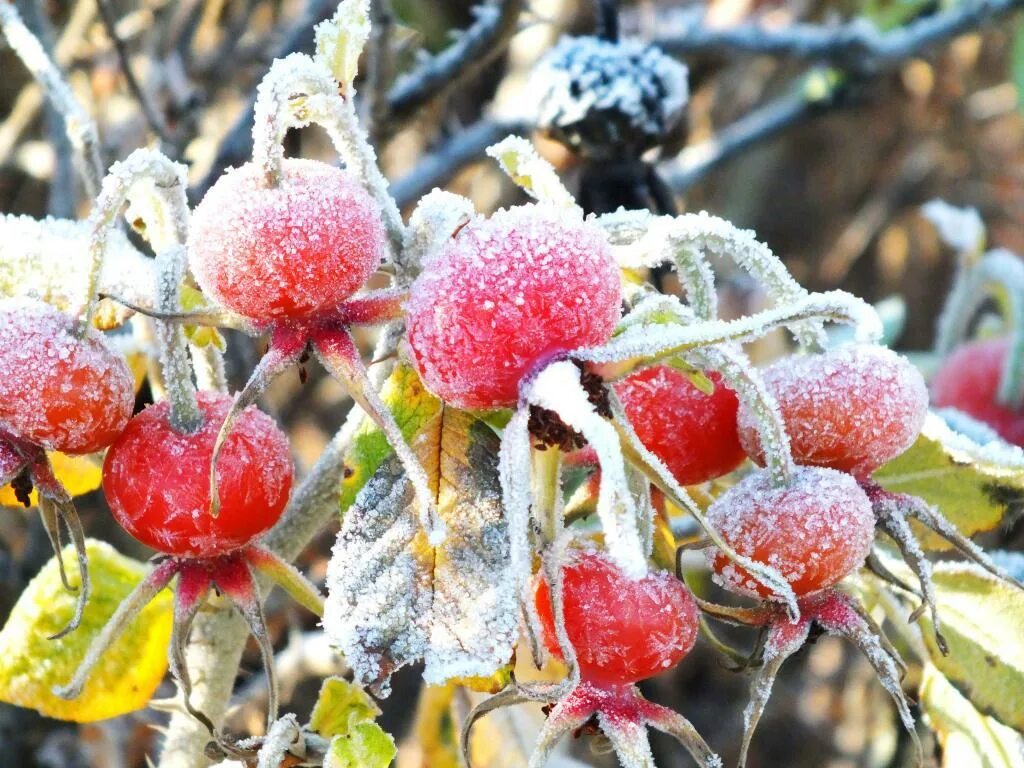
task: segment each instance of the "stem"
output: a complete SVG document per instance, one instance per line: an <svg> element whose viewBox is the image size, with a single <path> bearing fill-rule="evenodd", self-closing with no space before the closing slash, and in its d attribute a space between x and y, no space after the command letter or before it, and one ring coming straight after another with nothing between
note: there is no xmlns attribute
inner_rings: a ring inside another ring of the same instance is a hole
<svg viewBox="0 0 1024 768"><path fill-rule="evenodd" d="M191 434L200 428L203 422L196 395L196 388L192 380L192 369L186 337L180 323L156 321L156 333L170 409L169 421L172 427L181 434ZM187 268L185 247L178 245L161 251L156 258L156 291L159 310L176 311L180 309L180 289Z"/></svg>
<svg viewBox="0 0 1024 768"><path fill-rule="evenodd" d="M147 238L158 253L171 246L184 243L187 231L189 213L185 193L186 168L154 150L140 149L135 151L123 161L115 163L103 181L92 212L88 220L91 233L89 252L91 262L82 309L79 313L79 332L83 333L91 322L109 232L126 201L143 204L139 207L139 217L145 222ZM148 195L144 198L139 194L144 186Z"/></svg>

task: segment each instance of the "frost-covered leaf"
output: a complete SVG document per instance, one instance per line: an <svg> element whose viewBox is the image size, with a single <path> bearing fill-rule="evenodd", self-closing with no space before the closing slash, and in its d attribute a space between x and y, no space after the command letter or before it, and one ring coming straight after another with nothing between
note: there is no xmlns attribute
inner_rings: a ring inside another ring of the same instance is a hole
<svg viewBox="0 0 1024 768"><path fill-rule="evenodd" d="M503 171L518 185L531 196L539 201L548 203L557 207L578 211L575 200L565 187L554 168L539 156L533 146L527 139L517 136L510 136L500 142L487 148L487 154L497 160Z"/></svg>
<svg viewBox="0 0 1024 768"><path fill-rule="evenodd" d="M310 719L310 727L322 736L328 738L347 733L358 724L372 721L381 714L381 710L363 688L340 677L331 677L324 681Z"/></svg>
<svg viewBox="0 0 1024 768"><path fill-rule="evenodd" d="M935 565L933 573L939 615L943 623L942 630L950 650L948 655L940 654L929 626L922 633L934 664L963 695L982 713L1018 730L1024 730L1024 633L1024 591L972 565L946 562Z"/></svg>
<svg viewBox="0 0 1024 768"><path fill-rule="evenodd" d="M113 717L145 707L162 678L167 666L167 649L171 631L172 599L165 591L149 604L102 657L78 698L69 701L53 695L52 687L67 683L80 663L91 640L105 624L119 604L147 573L147 565L118 554L109 544L89 539L87 545L92 591L79 629L57 640L47 639L66 626L75 610L76 597L63 588L56 559L51 559L24 590L0 634L0 700L36 710L49 717L86 723ZM66 560L76 556L70 547L63 553ZM67 576L76 583L77 573L73 568Z"/></svg>
<svg viewBox="0 0 1024 768"><path fill-rule="evenodd" d="M48 456L55 477L72 497L83 495L99 488L102 480L102 462L98 455L72 456L57 452L50 452ZM17 499L11 486L0 487L0 506L23 506ZM33 489L30 499L32 506L38 505L38 493Z"/></svg>
<svg viewBox="0 0 1024 768"><path fill-rule="evenodd" d="M432 407L428 419L411 442L429 476L438 511L449 529L442 546L430 547L418 521L412 490L397 459L385 458L345 516L328 573L329 594L323 623L333 644L342 651L355 672L356 680L386 694L389 675L400 666L425 659L424 679L429 683L440 683L455 677L492 675L509 660L518 630L518 608L510 573L508 529L502 511L497 462L499 440L491 428L473 415L446 407Z"/></svg>
<svg viewBox="0 0 1024 768"><path fill-rule="evenodd" d="M942 768L962 768L967 765L982 768L1024 768L1024 745L1020 734L979 712L950 683L933 665L925 665L919 696L920 704L929 725L937 735L942 748Z"/></svg>
<svg viewBox="0 0 1024 768"><path fill-rule="evenodd" d="M347 734L334 737L331 741L329 749L324 761L324 768L387 768L398 753L393 738L376 723L360 723Z"/></svg>
<svg viewBox="0 0 1024 768"><path fill-rule="evenodd" d="M315 29L317 59L324 64L334 77L346 90L350 90L358 69L358 61L370 33L370 0L342 0L332 18L317 25Z"/></svg>
<svg viewBox="0 0 1024 768"><path fill-rule="evenodd" d="M49 218L40 221L28 216L0 215L0 296L36 297L65 311L81 305L91 263L88 251L90 234L88 222ZM149 287L153 285L153 261L145 257L134 248L122 232L113 230L107 237L104 261L99 283L99 291L126 298L138 304L150 304Z"/></svg>
<svg viewBox="0 0 1024 768"><path fill-rule="evenodd" d="M954 431L937 414L929 413L919 438L906 452L886 464L875 473L874 479L887 490L917 496L934 506L966 536L998 527L1011 505L1024 499L1024 451L999 441L981 445ZM931 533L922 535L922 545L929 549L945 549L949 547L937 536Z"/></svg>
<svg viewBox="0 0 1024 768"><path fill-rule="evenodd" d="M427 392L414 369L407 364L399 364L382 387L380 394L382 400L392 413L406 440L411 441L427 422L436 417L442 407L440 401ZM340 492L340 507L343 514L352 504L361 490L393 451L384 433L371 419L366 418L357 431L344 460L344 469Z"/></svg>

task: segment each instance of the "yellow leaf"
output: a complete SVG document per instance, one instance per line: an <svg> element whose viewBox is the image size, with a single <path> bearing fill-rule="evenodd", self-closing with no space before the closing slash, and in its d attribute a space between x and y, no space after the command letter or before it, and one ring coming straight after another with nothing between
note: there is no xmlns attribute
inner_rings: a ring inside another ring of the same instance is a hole
<svg viewBox="0 0 1024 768"><path fill-rule="evenodd" d="M102 459L97 455L71 456L57 452L50 452L49 458L56 477L72 497L83 495L99 488L102 480ZM8 485L0 488L0 506L22 506L15 496L12 488ZM34 507L38 502L38 494L34 489L31 495L31 503Z"/></svg>
<svg viewBox="0 0 1024 768"><path fill-rule="evenodd" d="M86 542L93 589L79 629L58 640L47 639L68 624L75 608L75 597L62 587L56 559L51 559L24 590L0 634L0 701L31 708L49 717L79 722L89 722L113 717L144 708L165 674L172 619L172 599L168 590L163 592L139 614L102 658L78 698L69 702L54 695L51 688L69 681L93 637L99 632L121 601L139 583L148 570L146 565L117 553L109 544L91 539ZM64 552L65 562L74 562L75 552L69 547ZM73 582L77 580L77 569L71 567L68 576Z"/></svg>

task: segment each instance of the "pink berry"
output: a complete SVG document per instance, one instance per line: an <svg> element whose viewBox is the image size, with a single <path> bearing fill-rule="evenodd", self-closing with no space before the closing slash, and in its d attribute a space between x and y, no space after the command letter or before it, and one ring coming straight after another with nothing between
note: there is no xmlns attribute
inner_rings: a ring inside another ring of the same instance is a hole
<svg viewBox="0 0 1024 768"><path fill-rule="evenodd" d="M479 218L457 233L414 282L408 304L409 340L414 360L426 385L435 394L459 408L498 408L516 404L520 382L551 359L574 350L608 341L620 316L621 289L618 269L602 231L593 224L569 220L568 215L537 205L526 205L500 211L488 219Z"/></svg>
<svg viewBox="0 0 1024 768"><path fill-rule="evenodd" d="M251 163L229 170L214 184L194 211L188 245L191 267L203 291L228 308L261 324L278 319L299 319L331 311L360 288L381 263L386 237L377 206L367 192L345 171L321 162L299 159L285 159L278 187L265 186L260 168Z"/></svg>
<svg viewBox="0 0 1024 768"><path fill-rule="evenodd" d="M991 427L1004 439L1013 444L1024 446L1024 409L1008 408L998 402L997 394L1009 345L1009 339L1001 338L989 340L970 342L956 349L937 372L931 382L932 399L935 406L956 408Z"/></svg>
<svg viewBox="0 0 1024 768"><path fill-rule="evenodd" d="M927 413L928 393L921 374L904 358L885 348L872 345L845 346L820 354L784 358L763 371L765 384L777 400L791 442L794 459L801 464L824 466L850 473L864 481L881 465L904 452L918 436ZM755 421L749 410L740 407L738 420L740 439L748 454L761 465L764 461Z"/></svg>
<svg viewBox="0 0 1024 768"><path fill-rule="evenodd" d="M854 478L842 472L818 467L798 467L788 487L773 487L770 474L764 470L752 473L717 499L708 509L708 520L738 554L777 569L799 597L834 585L861 566L868 554L873 540L875 520L870 500ZM709 549L708 559L721 585L740 594L769 597L770 591L715 549Z"/></svg>
<svg viewBox="0 0 1024 768"><path fill-rule="evenodd" d="M33 300L10 299L0 301L0 431L47 449L73 454L93 453L109 445L124 427L131 415L135 397L133 378L124 360L108 347L102 335L91 327L81 339L76 334L77 323L74 318L49 305Z"/></svg>
<svg viewBox="0 0 1024 768"><path fill-rule="evenodd" d="M716 388L711 394L703 393L682 373L668 366L656 366L636 372L615 386L630 422L643 444L664 462L680 485L691 485L705 482L731 472L743 461L745 455L738 437L736 424L738 401L735 393L724 384L720 375L713 372L707 375Z"/></svg>

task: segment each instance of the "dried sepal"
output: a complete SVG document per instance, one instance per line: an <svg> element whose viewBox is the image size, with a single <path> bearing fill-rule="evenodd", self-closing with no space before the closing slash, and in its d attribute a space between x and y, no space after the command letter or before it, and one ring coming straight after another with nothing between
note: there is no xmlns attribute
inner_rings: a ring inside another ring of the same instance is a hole
<svg viewBox="0 0 1024 768"><path fill-rule="evenodd" d="M597 454L601 469L601 476L597 512L605 532L607 550L614 561L629 575L640 579L647 571L646 555L647 545L640 538L636 506L628 483L619 440L614 427L598 412L581 385L580 370L575 364L563 361L549 364L523 387L523 397L528 402L554 412L569 427L581 433Z"/></svg>
<svg viewBox="0 0 1024 768"><path fill-rule="evenodd" d="M316 59L327 68L349 96L354 94L352 86L357 73L359 59L370 33L370 0L342 0L331 18L315 26Z"/></svg>
<svg viewBox="0 0 1024 768"><path fill-rule="evenodd" d="M405 233L403 249L403 259L411 265L426 266L432 256L442 248L443 244L476 216L474 204L469 199L444 190L436 188L419 200L410 217Z"/></svg>
<svg viewBox="0 0 1024 768"><path fill-rule="evenodd" d="M181 705L186 712L205 725L209 732L213 735L214 725L206 715L193 707L191 700L192 684L186 661L186 647L190 632L196 616L206 600L212 583L209 573L203 568L185 568L180 570L174 598L174 620L168 653L169 667L181 694Z"/></svg>
<svg viewBox="0 0 1024 768"><path fill-rule="evenodd" d="M65 699L75 699L81 692L89 675L105 651L138 614L170 581L178 571L178 563L172 559L167 559L158 564L129 594L120 604L106 625L93 639L81 663L68 683L53 689L54 694Z"/></svg>
<svg viewBox="0 0 1024 768"><path fill-rule="evenodd" d="M642 699L639 704L644 714L644 720L647 725L673 737L689 752L699 766L706 768L722 768L722 760L710 747L687 718L671 709Z"/></svg>
<svg viewBox="0 0 1024 768"><path fill-rule="evenodd" d="M782 664L802 647L808 638L811 622L811 618L805 614L799 621L792 623L781 619L773 623L770 627L763 651L763 664L755 673L751 681L750 699L744 710L744 728L738 765L741 768L745 766L752 738L771 694L774 683Z"/></svg>

